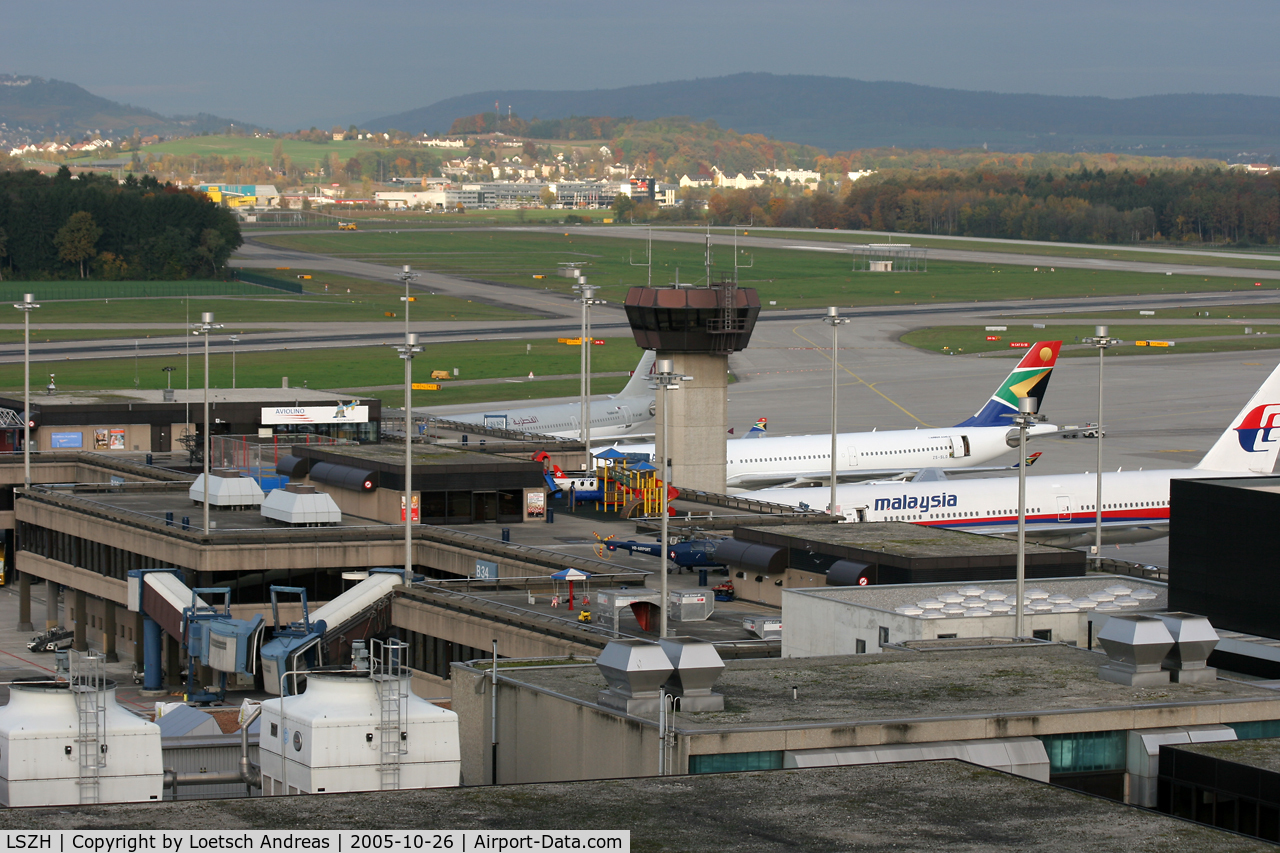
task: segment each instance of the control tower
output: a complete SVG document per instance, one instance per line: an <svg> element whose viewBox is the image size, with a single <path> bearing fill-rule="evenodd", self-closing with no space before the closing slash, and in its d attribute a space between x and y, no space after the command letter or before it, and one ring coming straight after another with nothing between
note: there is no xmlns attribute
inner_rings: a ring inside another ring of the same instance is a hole
<svg viewBox="0 0 1280 853"><path fill-rule="evenodd" d="M747 346L761 307L754 288L739 288L732 280L705 286L634 287L629 290L624 307L638 347L656 351L657 359L673 359L675 373L694 378L680 383L680 389L657 394L657 423L666 423L670 450L662 445L661 429L656 439L657 459L671 458L673 486L723 493L726 487L727 395L728 355Z"/></svg>

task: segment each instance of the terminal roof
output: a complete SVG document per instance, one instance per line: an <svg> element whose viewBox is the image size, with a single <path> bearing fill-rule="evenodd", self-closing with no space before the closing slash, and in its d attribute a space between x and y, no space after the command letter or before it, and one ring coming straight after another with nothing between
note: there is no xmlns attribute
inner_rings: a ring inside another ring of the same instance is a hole
<svg viewBox="0 0 1280 853"><path fill-rule="evenodd" d="M763 527L746 526L734 529L735 538L764 542L768 537L768 544L785 544L790 547L805 547L806 542L836 547L884 553L911 558L983 556L1016 556L1016 543L1012 540L948 529L930 527L903 522L877 522L867 523L819 525L794 524ZM1028 543L1026 547L1027 554L1062 554L1064 549ZM794 541L785 543L781 542L782 537Z"/></svg>

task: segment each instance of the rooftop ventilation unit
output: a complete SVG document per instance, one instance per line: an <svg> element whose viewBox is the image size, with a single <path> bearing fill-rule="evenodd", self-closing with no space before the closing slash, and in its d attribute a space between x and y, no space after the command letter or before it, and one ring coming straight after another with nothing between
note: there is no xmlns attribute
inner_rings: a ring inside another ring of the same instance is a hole
<svg viewBox="0 0 1280 853"><path fill-rule="evenodd" d="M317 492L313 486L291 483L283 489L275 489L262 502L260 509L262 517L295 526L316 526L338 524L342 521L341 511L329 494Z"/></svg>
<svg viewBox="0 0 1280 853"><path fill-rule="evenodd" d="M239 471L228 471L223 469L218 473L209 474L208 499L210 507L217 507L225 509L240 509L260 506L264 498L263 491L254 479L242 476ZM196 478L189 490L189 498L196 504L203 503L205 496L204 473Z"/></svg>
<svg viewBox="0 0 1280 853"><path fill-rule="evenodd" d="M1170 680L1168 671L1161 669L1161 664L1175 644L1173 637L1163 621L1150 616L1125 614L1111 616L1098 634L1098 640L1108 655L1108 662L1099 667L1099 675L1103 680L1130 686L1158 686L1168 684Z"/></svg>
<svg viewBox="0 0 1280 853"><path fill-rule="evenodd" d="M1162 621L1174 640L1174 645L1163 660L1163 667L1170 672L1171 680L1180 683L1211 683L1217 681L1217 670L1207 666L1207 659L1218 643L1219 637L1206 617L1183 612L1156 613L1156 618Z"/></svg>
<svg viewBox="0 0 1280 853"><path fill-rule="evenodd" d="M659 644L641 639L612 640L597 658L596 665L610 687L598 693L597 702L601 706L633 715L642 716L656 715L659 709L659 692L673 672L673 666L667 654Z"/></svg>
<svg viewBox="0 0 1280 853"><path fill-rule="evenodd" d="M724 695L713 693L711 688L725 668L723 661L712 643L687 637L671 637L659 640L659 645L674 668L664 686L669 693L680 698L680 710L691 712L724 711Z"/></svg>

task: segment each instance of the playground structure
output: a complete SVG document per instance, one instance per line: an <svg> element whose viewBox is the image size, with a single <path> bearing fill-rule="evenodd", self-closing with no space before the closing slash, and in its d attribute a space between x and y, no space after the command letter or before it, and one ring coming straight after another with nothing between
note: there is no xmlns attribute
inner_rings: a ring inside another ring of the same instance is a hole
<svg viewBox="0 0 1280 853"><path fill-rule="evenodd" d="M597 464L593 472L562 472L557 465L544 473L552 496L565 495L571 497L571 509L591 503L595 509L607 512L618 512L623 519L655 516L661 512L663 485L656 468L648 460L648 454L627 454L615 448L610 448L594 457ZM679 491L673 487L668 487L668 505L678 497ZM539 454L535 459L542 457L546 462L546 454Z"/></svg>

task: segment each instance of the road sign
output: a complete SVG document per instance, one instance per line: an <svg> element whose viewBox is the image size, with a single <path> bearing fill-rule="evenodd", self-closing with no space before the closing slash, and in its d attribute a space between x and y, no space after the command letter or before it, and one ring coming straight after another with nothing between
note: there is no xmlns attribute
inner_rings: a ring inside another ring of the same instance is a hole
<svg viewBox="0 0 1280 853"><path fill-rule="evenodd" d="M1008 347L1015 348L1030 348L1030 342L1010 342Z"/></svg>
<svg viewBox="0 0 1280 853"><path fill-rule="evenodd" d="M984 330L990 332L999 331L1007 331L1007 326L986 326Z"/></svg>
<svg viewBox="0 0 1280 853"><path fill-rule="evenodd" d="M412 383L412 389L415 390L431 391L440 390L441 386L437 383Z"/></svg>
<svg viewBox="0 0 1280 853"><path fill-rule="evenodd" d="M986 341L1000 341L1002 338L1002 336L996 335L990 335L986 336Z"/></svg>

